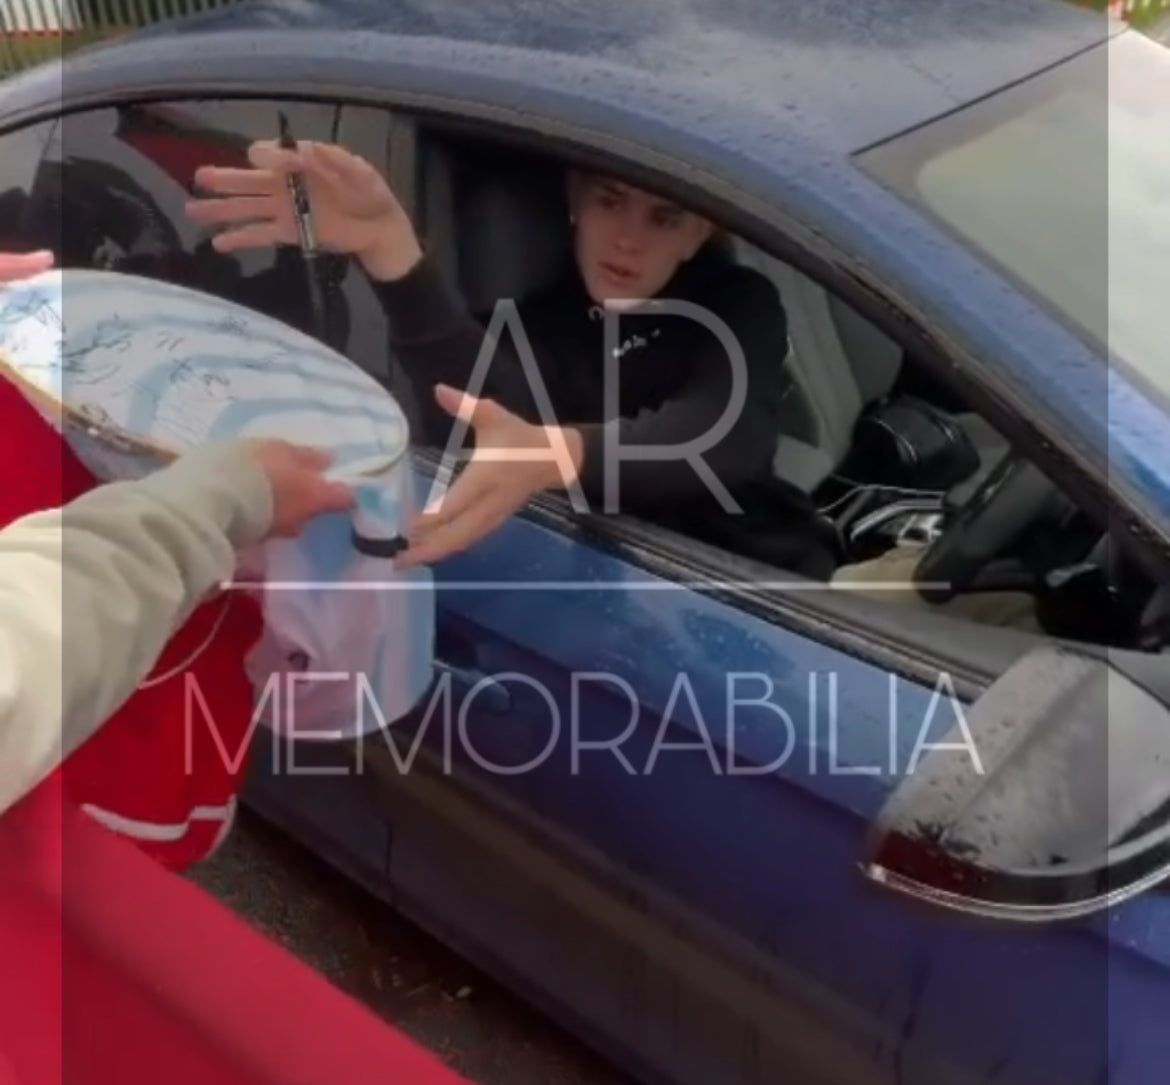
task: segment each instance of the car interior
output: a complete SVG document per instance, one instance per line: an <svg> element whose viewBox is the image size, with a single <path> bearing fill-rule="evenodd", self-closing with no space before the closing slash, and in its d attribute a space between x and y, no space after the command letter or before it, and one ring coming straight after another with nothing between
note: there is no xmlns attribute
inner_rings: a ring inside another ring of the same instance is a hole
<svg viewBox="0 0 1170 1085"><path fill-rule="evenodd" d="M1129 563L1106 531L1081 512L986 421L926 374L890 337L807 275L740 239L730 241L739 259L769 277L779 290L789 318L790 348L776 363L789 367L792 380L776 438L774 473L778 481L806 493L832 527L843 561L865 560L893 546L915 546L936 559L922 579L950 580L956 591L1027 590L1041 598L1040 621L1048 634L1071 639L1159 649L1170 632L1170 585L1158 589ZM419 213L429 251L473 311L489 311L499 297L521 297L548 281L569 246L563 166L554 159L464 136L420 132ZM973 517L994 492L998 529L990 534ZM746 540L729 548L758 559L761 553Z"/></svg>

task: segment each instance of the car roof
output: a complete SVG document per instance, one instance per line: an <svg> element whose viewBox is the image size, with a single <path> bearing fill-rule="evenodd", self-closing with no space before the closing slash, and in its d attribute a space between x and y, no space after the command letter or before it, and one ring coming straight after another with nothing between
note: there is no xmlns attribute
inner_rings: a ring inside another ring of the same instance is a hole
<svg viewBox="0 0 1170 1085"><path fill-rule="evenodd" d="M252 31L264 29L351 31L381 37L388 51L399 38L430 39L494 52L519 49L536 68L565 60L598 62L601 73L652 73L659 86L676 84L692 98L704 96L781 116L788 133L844 154L881 141L1035 73L1103 41L1111 24L1102 16L1058 0L808 0L522 0L251 0L184 21L151 27L149 37L171 36L191 31Z"/></svg>

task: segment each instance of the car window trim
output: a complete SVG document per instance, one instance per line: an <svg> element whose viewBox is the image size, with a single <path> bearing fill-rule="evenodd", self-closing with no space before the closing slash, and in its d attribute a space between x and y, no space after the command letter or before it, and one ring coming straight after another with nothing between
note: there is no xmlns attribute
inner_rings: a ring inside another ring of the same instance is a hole
<svg viewBox="0 0 1170 1085"><path fill-rule="evenodd" d="M685 589L724 603L744 613L914 683L933 688L945 673L960 700L973 701L1011 664L1046 638L1018 631L977 626L914 608L898 609L891 604L866 600L847 592L790 590L760 587L763 582L804 581L796 575L706 544L647 520L625 515L581 517L563 495L548 493L537 496L516 514L519 518L613 555L628 565L665 580L687 585ZM426 470L437 470L443 451L429 446L416 446L413 453Z"/></svg>

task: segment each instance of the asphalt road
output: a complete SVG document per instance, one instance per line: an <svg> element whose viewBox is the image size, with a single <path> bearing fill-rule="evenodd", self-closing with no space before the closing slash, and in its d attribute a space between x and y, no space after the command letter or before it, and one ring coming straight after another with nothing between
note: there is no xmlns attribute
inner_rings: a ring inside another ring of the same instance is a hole
<svg viewBox="0 0 1170 1085"><path fill-rule="evenodd" d="M218 855L191 878L386 1020L439 1055L450 1066L479 1085L630 1085L625 1079L428 936L414 928L255 817L243 814L232 837Z"/></svg>

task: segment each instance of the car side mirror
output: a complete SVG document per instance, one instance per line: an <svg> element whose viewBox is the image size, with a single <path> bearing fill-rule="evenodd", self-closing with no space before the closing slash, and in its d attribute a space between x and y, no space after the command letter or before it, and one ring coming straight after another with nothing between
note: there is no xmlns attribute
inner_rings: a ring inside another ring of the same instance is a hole
<svg viewBox="0 0 1170 1085"><path fill-rule="evenodd" d="M1047 646L1022 658L981 696L955 727L898 787L871 827L862 864L865 875L876 883L928 904L972 915L1019 922L1078 918L1111 907L1170 877L1170 669L1164 656Z"/></svg>

